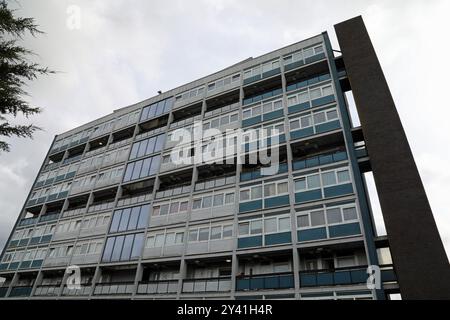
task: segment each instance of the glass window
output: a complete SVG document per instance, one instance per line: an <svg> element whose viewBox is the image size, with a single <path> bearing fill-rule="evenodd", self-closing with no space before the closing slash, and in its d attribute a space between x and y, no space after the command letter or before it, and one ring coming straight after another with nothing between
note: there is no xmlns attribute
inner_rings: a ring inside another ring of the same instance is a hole
<svg viewBox="0 0 450 320"><path fill-rule="evenodd" d="M261 113L261 106L257 106L253 108L252 111L252 115L255 116L260 115Z"/></svg>
<svg viewBox="0 0 450 320"><path fill-rule="evenodd" d="M148 222L148 218L150 209L150 205L145 205L140 208L140 213L137 228L144 228L147 226Z"/></svg>
<svg viewBox="0 0 450 320"><path fill-rule="evenodd" d="M246 223L240 223L239 225L238 232L239 230L239 235L248 235L249 233L249 224L250 226L249 222L244 222Z"/></svg>
<svg viewBox="0 0 450 320"><path fill-rule="evenodd" d="M120 259L121 261L125 261L130 259L132 247L134 239L134 235L132 233L131 235L127 235L125 238L123 247Z"/></svg>
<svg viewBox="0 0 450 320"><path fill-rule="evenodd" d="M133 245L131 253L130 259L138 259L141 255L142 249L144 242L144 234L142 233L138 233L140 234L135 234L134 239Z"/></svg>
<svg viewBox="0 0 450 320"><path fill-rule="evenodd" d="M229 193L225 195L225 204L235 203L234 202L234 193Z"/></svg>
<svg viewBox="0 0 450 320"><path fill-rule="evenodd" d="M300 128L300 124L297 118L296 120L290 121L290 129L293 130L298 129Z"/></svg>
<svg viewBox="0 0 450 320"><path fill-rule="evenodd" d="M275 183L270 183L272 184L266 184L264 187L264 196L267 197L273 196L276 195L276 188Z"/></svg>
<svg viewBox="0 0 450 320"><path fill-rule="evenodd" d="M334 208L332 209L327 209L327 220L329 224L339 223L342 222L342 218L341 213L339 208Z"/></svg>
<svg viewBox="0 0 450 320"><path fill-rule="evenodd" d="M223 238L225 238L232 237L233 231L233 226L231 225L225 225L227 226L223 226Z"/></svg>
<svg viewBox="0 0 450 320"><path fill-rule="evenodd" d="M194 199L193 202L193 210L198 209L202 208L201 207L201 198L199 199Z"/></svg>
<svg viewBox="0 0 450 320"><path fill-rule="evenodd" d="M278 232L279 231L286 231L290 230L290 217L282 217L284 218L279 218L278 222L279 224Z"/></svg>
<svg viewBox="0 0 450 320"><path fill-rule="evenodd" d="M211 240L217 239L221 239L221 237L222 227L220 226L215 226L217 227L212 227L211 230Z"/></svg>
<svg viewBox="0 0 450 320"><path fill-rule="evenodd" d="M198 229L193 229L195 230L191 230L190 229L188 238L189 242L193 242L197 241L198 233Z"/></svg>
<svg viewBox="0 0 450 320"><path fill-rule="evenodd" d="M169 204L165 204L161 206L160 209L160 215L167 215L169 211Z"/></svg>
<svg viewBox="0 0 450 320"><path fill-rule="evenodd" d="M282 109L283 108L282 101L280 100L278 100L273 103L274 107L273 106L274 110Z"/></svg>
<svg viewBox="0 0 450 320"><path fill-rule="evenodd" d="M218 195L214 195L214 206L222 206L223 204L223 194L216 194Z"/></svg>
<svg viewBox="0 0 450 320"><path fill-rule="evenodd" d="M115 211L113 216L113 220L112 220L110 228L110 232L117 232L119 225L120 220L121 218L122 210L118 210L120 211Z"/></svg>
<svg viewBox="0 0 450 320"><path fill-rule="evenodd" d="M180 203L180 207L179 211L182 212L187 211L188 207L188 201L184 201Z"/></svg>
<svg viewBox="0 0 450 320"><path fill-rule="evenodd" d="M251 197L252 201L254 199L258 199L262 198L262 187L260 186L256 186L258 187L252 187L251 190Z"/></svg>
<svg viewBox="0 0 450 320"><path fill-rule="evenodd" d="M325 218L323 209L318 211L315 211L311 212L310 217L311 215L311 226L318 226L325 225Z"/></svg>
<svg viewBox="0 0 450 320"><path fill-rule="evenodd" d="M247 109L243 111L243 118L246 119L251 117L251 109Z"/></svg>
<svg viewBox="0 0 450 320"><path fill-rule="evenodd" d="M349 172L348 170L344 170L342 171L338 171L337 174L337 178L339 183L347 182L350 181L350 177Z"/></svg>
<svg viewBox="0 0 450 320"><path fill-rule="evenodd" d="M251 222L251 226L250 233L253 234L261 234L262 232L262 221L260 220L255 220Z"/></svg>
<svg viewBox="0 0 450 320"><path fill-rule="evenodd" d="M230 117L230 123L232 123L238 121L238 114L232 114Z"/></svg>
<svg viewBox="0 0 450 320"><path fill-rule="evenodd" d="M308 48L303 50L303 54L305 58L308 57L312 56L314 55L313 48Z"/></svg>
<svg viewBox="0 0 450 320"><path fill-rule="evenodd" d="M199 241L205 241L209 239L209 227L205 227L207 228L200 228L199 231Z"/></svg>
<svg viewBox="0 0 450 320"><path fill-rule="evenodd" d="M333 90L331 85L327 86L325 86L322 88L322 92L323 96L324 96L332 95L333 94Z"/></svg>
<svg viewBox="0 0 450 320"><path fill-rule="evenodd" d="M127 230L129 220L130 216L130 211L132 210L128 208L123 210L121 220L119 226L118 231L123 231Z"/></svg>
<svg viewBox="0 0 450 320"><path fill-rule="evenodd" d="M163 247L164 245L165 238L164 234L157 234L155 238L155 242L154 247Z"/></svg>
<svg viewBox="0 0 450 320"><path fill-rule="evenodd" d="M332 172L328 172L322 173L322 177L323 185L326 186L335 185L336 183L336 178L335 173L333 170Z"/></svg>
<svg viewBox="0 0 450 320"><path fill-rule="evenodd" d="M175 239L175 243L178 244L183 243L184 235L184 233L180 232L178 233L176 233Z"/></svg>
<svg viewBox="0 0 450 320"><path fill-rule="evenodd" d="M313 99L320 98L321 96L321 89L319 88L314 88L316 89L311 89L310 91L310 95L311 99Z"/></svg>
<svg viewBox="0 0 450 320"><path fill-rule="evenodd" d="M323 112L319 112L321 113L315 113L314 116L314 123L317 124L321 123L326 122L325 113Z"/></svg>
<svg viewBox="0 0 450 320"><path fill-rule="evenodd" d="M319 174L315 174L317 175L308 176L307 179L308 190L309 189L321 188L320 187L320 178Z"/></svg>
<svg viewBox="0 0 450 320"><path fill-rule="evenodd" d="M212 205L212 196L205 196L204 198L203 196L202 208L210 208Z"/></svg>
<svg viewBox="0 0 450 320"><path fill-rule="evenodd" d="M309 95L307 91L303 91L305 92L301 92L298 94L299 102L300 103L308 102L310 99L309 100Z"/></svg>
<svg viewBox="0 0 450 320"><path fill-rule="evenodd" d="M300 123L302 128L310 127L312 125L311 120L311 116L305 116L300 119Z"/></svg>
<svg viewBox="0 0 450 320"><path fill-rule="evenodd" d="M240 199L241 201L245 201L250 199L250 190L241 190L240 193Z"/></svg>
<svg viewBox="0 0 450 320"><path fill-rule="evenodd" d="M175 233L171 232L173 233L167 233L166 235L165 244L168 245L173 245L175 242Z"/></svg>
<svg viewBox="0 0 450 320"><path fill-rule="evenodd" d="M286 182L280 182L282 183L278 183L278 194L280 194L287 193L288 191L288 183Z"/></svg>
<svg viewBox="0 0 450 320"><path fill-rule="evenodd" d="M168 211L172 214L174 214L178 212L179 208L179 202L174 202L170 204L170 211Z"/></svg>
<svg viewBox="0 0 450 320"><path fill-rule="evenodd" d="M306 178L302 178L300 179L295 181L295 189L298 190L305 190L306 188Z"/></svg>
<svg viewBox="0 0 450 320"><path fill-rule="evenodd" d="M292 97L288 97L288 106L292 106L297 104L297 96L290 96Z"/></svg>
<svg viewBox="0 0 450 320"><path fill-rule="evenodd" d="M112 251L111 261L119 261L121 256L122 249L125 237L126 236L117 236L116 239L114 246L113 253Z"/></svg>
<svg viewBox="0 0 450 320"><path fill-rule="evenodd" d="M264 232L267 233L277 232L277 219L275 218L271 218L269 219L265 219L264 222Z"/></svg>
<svg viewBox="0 0 450 320"><path fill-rule="evenodd" d="M327 111L327 118L328 120L337 119L338 117L337 110L330 110L332 111Z"/></svg>
<svg viewBox="0 0 450 320"><path fill-rule="evenodd" d="M307 215L303 215L297 216L297 224L299 228L308 227L309 227L309 215L305 214Z"/></svg>
<svg viewBox="0 0 450 320"><path fill-rule="evenodd" d="M263 112L266 113L272 111L272 103L270 102L266 103L264 103L263 106Z"/></svg>
<svg viewBox="0 0 450 320"><path fill-rule="evenodd" d="M342 209L343 211L344 220L347 221L352 220L356 220L357 218L357 212L355 207L351 207L349 208L344 208Z"/></svg>

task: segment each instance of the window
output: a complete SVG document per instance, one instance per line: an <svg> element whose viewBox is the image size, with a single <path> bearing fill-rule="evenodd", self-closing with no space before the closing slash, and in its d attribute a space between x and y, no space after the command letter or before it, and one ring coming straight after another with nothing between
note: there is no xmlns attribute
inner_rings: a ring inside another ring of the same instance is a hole
<svg viewBox="0 0 450 320"><path fill-rule="evenodd" d="M161 151L164 145L165 137L164 133L160 135L156 136L137 142L134 143L132 148L131 151L129 159L132 160L136 158L140 157Z"/></svg>
<svg viewBox="0 0 450 320"><path fill-rule="evenodd" d="M137 206L132 208L128 208L115 211L113 215L112 221L109 232L112 233L120 231L127 231L145 228L147 226L150 207L149 205L144 205L142 206Z"/></svg>
<svg viewBox="0 0 450 320"><path fill-rule="evenodd" d="M123 236L109 237L106 243L102 259L103 262L118 261L125 261L132 260L136 259L140 257L143 244L143 233L137 233L139 234L134 234Z"/></svg>
<svg viewBox="0 0 450 320"><path fill-rule="evenodd" d="M330 224L338 223L342 222L342 218L340 209L338 208L334 208L332 209L327 209L326 214L327 212L327 222Z"/></svg>
<svg viewBox="0 0 450 320"><path fill-rule="evenodd" d="M174 101L172 97L152 104L143 108L140 119L140 121L145 121L145 120L153 118L165 113L169 112L172 108Z"/></svg>
<svg viewBox="0 0 450 320"><path fill-rule="evenodd" d="M310 217L311 215L311 226L320 226L325 224L325 217L323 209L318 211L315 211L311 212Z"/></svg>
<svg viewBox="0 0 450 320"><path fill-rule="evenodd" d="M297 216L297 228L301 229L302 228L318 227L321 226L338 224L347 223L347 221L358 221L357 211L354 204L347 204L345 205L335 206L326 208L326 210L320 209L312 210L307 212L303 212Z"/></svg>
<svg viewBox="0 0 450 320"><path fill-rule="evenodd" d="M156 174L156 173L159 168L160 159L160 155L155 156L151 157L145 159L129 163L126 169L124 179L123 181L126 182L142 178Z"/></svg>
<svg viewBox="0 0 450 320"><path fill-rule="evenodd" d="M261 115L261 113L266 113L274 111L279 109L283 109L283 105L281 99L273 101L265 102L263 104L259 104L250 108L244 110L243 113L243 119L245 119Z"/></svg>

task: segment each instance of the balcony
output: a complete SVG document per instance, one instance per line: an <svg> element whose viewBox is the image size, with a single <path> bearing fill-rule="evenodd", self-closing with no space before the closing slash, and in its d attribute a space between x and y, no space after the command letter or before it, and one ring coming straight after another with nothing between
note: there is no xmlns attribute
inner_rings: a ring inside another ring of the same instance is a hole
<svg viewBox="0 0 450 320"><path fill-rule="evenodd" d="M134 282L113 282L109 283L100 283L96 284L94 292L94 295L131 295L134 291Z"/></svg>
<svg viewBox="0 0 450 320"><path fill-rule="evenodd" d="M59 218L60 214L61 213L54 213L50 214L47 214L43 215L39 218L39 222L44 222L57 220Z"/></svg>
<svg viewBox="0 0 450 320"><path fill-rule="evenodd" d="M41 286L37 286L35 292L34 291L34 296L58 296L60 291L60 285L39 285Z"/></svg>
<svg viewBox="0 0 450 320"><path fill-rule="evenodd" d="M15 286L13 287L12 287L9 297L26 297L30 296L32 290L32 286Z"/></svg>
<svg viewBox="0 0 450 320"><path fill-rule="evenodd" d="M239 276L236 281L236 290L239 291L265 290L280 289L287 289L294 288L294 275L290 272L285 273L277 273L269 274L253 275L249 275Z"/></svg>
<svg viewBox="0 0 450 320"><path fill-rule="evenodd" d="M30 217L32 218L27 218L23 219L19 222L19 226L26 226L33 225L37 222L38 218L39 217Z"/></svg>
<svg viewBox="0 0 450 320"><path fill-rule="evenodd" d="M178 280L161 280L159 281L144 281L140 282L139 281L137 294L176 294L177 292L178 284Z"/></svg>
<svg viewBox="0 0 450 320"><path fill-rule="evenodd" d="M87 283L85 284L81 284L79 289L69 289L66 284L63 289L62 295L65 296L89 296L91 291L91 287L92 285L91 283Z"/></svg>
<svg viewBox="0 0 450 320"><path fill-rule="evenodd" d="M231 277L220 277L218 278L208 278L188 279L184 280L182 290L183 293L203 293L212 292L210 293L217 292L227 292L231 291Z"/></svg>
<svg viewBox="0 0 450 320"><path fill-rule="evenodd" d="M347 160L347 153L344 151L338 151L336 152L326 153L315 156L309 157L299 160L293 161L293 170L300 170L308 168L311 168L328 164Z"/></svg>

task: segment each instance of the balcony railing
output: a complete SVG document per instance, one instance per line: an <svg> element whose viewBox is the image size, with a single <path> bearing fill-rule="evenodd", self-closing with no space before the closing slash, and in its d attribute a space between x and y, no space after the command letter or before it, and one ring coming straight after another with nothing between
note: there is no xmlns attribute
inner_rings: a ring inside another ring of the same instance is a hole
<svg viewBox="0 0 450 320"><path fill-rule="evenodd" d="M183 194L189 193L191 190L191 185L183 185L185 186L181 186L174 188L161 191L158 191L156 194L156 199L157 199L174 196L178 195Z"/></svg>
<svg viewBox="0 0 450 320"><path fill-rule="evenodd" d="M344 151L339 151L337 152L326 153L319 155L305 158L305 159L293 161L293 170L298 170L315 167L317 166L324 165L336 162L347 160L347 153Z"/></svg>
<svg viewBox="0 0 450 320"><path fill-rule="evenodd" d="M231 184L235 184L236 180L236 176L234 175L230 175L230 176L218 178L219 179L214 179L205 181L197 182L195 186L195 191L205 190L209 190L226 185Z"/></svg>
<svg viewBox="0 0 450 320"><path fill-rule="evenodd" d="M24 226L31 225L35 224L38 219L38 217L30 217L32 218L27 218L23 219L19 222L19 226Z"/></svg>
<svg viewBox="0 0 450 320"><path fill-rule="evenodd" d="M345 285L366 283L369 275L367 273L367 266L355 266L357 267L338 268L331 270L327 269L323 270L305 271L300 271L300 287L309 287L326 286Z"/></svg>
<svg viewBox="0 0 450 320"><path fill-rule="evenodd" d="M89 214L91 212L107 210L112 209L114 206L114 201L110 201L112 202L105 202L97 204L94 204L94 203L90 205L88 210Z"/></svg>
<svg viewBox="0 0 450 320"><path fill-rule="evenodd" d="M6 297L7 292L9 288L9 286L4 286L0 287L0 298L2 298Z"/></svg>
<svg viewBox="0 0 450 320"><path fill-rule="evenodd" d="M100 283L96 284L94 292L94 295L129 295L133 293L134 289L134 282L112 282L110 283Z"/></svg>
<svg viewBox="0 0 450 320"><path fill-rule="evenodd" d="M178 284L178 280L163 280L161 281L145 281L139 282L138 286L138 290L137 293L140 294L176 294L177 292Z"/></svg>
<svg viewBox="0 0 450 320"><path fill-rule="evenodd" d="M227 292L231 290L231 277L220 277L218 278L205 278L191 279L187 279L183 281L183 293L193 293L216 292Z"/></svg>
<svg viewBox="0 0 450 320"><path fill-rule="evenodd" d="M16 287L12 287L9 297L25 297L30 296L32 290L32 286L14 286Z"/></svg>
<svg viewBox="0 0 450 320"><path fill-rule="evenodd" d="M63 289L62 295L65 296L86 296L90 295L92 283L88 283L86 284L81 284L79 289L70 289L65 285Z"/></svg>
<svg viewBox="0 0 450 320"><path fill-rule="evenodd" d="M54 213L52 214L46 214L42 216L39 218L39 222L43 222L57 220L59 217L60 213Z"/></svg>
<svg viewBox="0 0 450 320"><path fill-rule="evenodd" d="M77 208L64 211L63 213L63 217L69 217L78 215L83 214L86 212L86 207L80 207L82 208Z"/></svg>
<svg viewBox="0 0 450 320"><path fill-rule="evenodd" d="M35 292L34 291L34 296L58 296L60 291L60 285L39 285L41 286L37 286Z"/></svg>
<svg viewBox="0 0 450 320"><path fill-rule="evenodd" d="M198 115L196 116L178 121L170 124L169 129L170 127L170 129L183 127L194 122L195 121L199 121L203 118L202 117L201 115Z"/></svg>
<svg viewBox="0 0 450 320"><path fill-rule="evenodd" d="M262 274L258 275L246 275L237 277L236 290L241 291L258 290L281 289L285 289L294 288L294 275L290 272L285 273Z"/></svg>
<svg viewBox="0 0 450 320"><path fill-rule="evenodd" d="M141 133L136 136L135 140L139 140L145 138L146 138L158 133L166 132L167 128L167 126L166 125L161 127L153 129L149 131Z"/></svg>
<svg viewBox="0 0 450 320"><path fill-rule="evenodd" d="M119 199L117 203L117 207L132 205L143 202L150 201L152 198L152 193L148 193L144 194L138 195L131 197L123 198Z"/></svg>

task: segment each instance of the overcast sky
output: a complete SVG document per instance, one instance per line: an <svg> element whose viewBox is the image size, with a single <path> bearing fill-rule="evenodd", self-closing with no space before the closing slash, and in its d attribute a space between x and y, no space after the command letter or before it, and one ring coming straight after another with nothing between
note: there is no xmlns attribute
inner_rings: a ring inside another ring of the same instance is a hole
<svg viewBox="0 0 450 320"><path fill-rule="evenodd" d="M43 108L45 112L32 118L33 123L44 128L33 140L9 140L12 144L11 152L0 154L0 250L6 241L54 136L125 106L135 103L155 95L158 90L168 90L224 68L251 56L257 56L323 32L328 31L335 47L334 24L357 15L363 16L395 100L429 198L446 250L450 254L450 169L450 141L448 92L446 75L450 73L448 60L440 57L450 52L448 39L450 0L368 1L360 0L328 1L319 0L265 1L260 0L144 1L117 0L105 1L22 0L11 4L20 16L33 17L46 34L35 39L25 38L25 45L39 54L39 62L61 72L35 81L29 85L30 100L33 104ZM70 29L67 24L72 5L76 5L81 12L80 29ZM378 228L382 231L381 220L377 218Z"/></svg>

